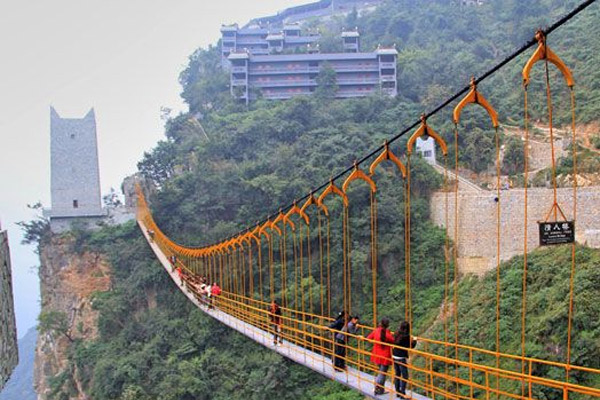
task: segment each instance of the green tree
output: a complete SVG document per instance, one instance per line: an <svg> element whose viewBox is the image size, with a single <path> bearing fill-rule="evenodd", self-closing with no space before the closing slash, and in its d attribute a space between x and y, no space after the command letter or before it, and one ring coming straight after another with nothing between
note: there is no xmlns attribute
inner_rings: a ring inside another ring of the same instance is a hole
<svg viewBox="0 0 600 400"><path fill-rule="evenodd" d="M42 311L38 318L38 331L40 334L51 333L56 334L63 335L71 342L75 341L74 340L70 332L70 326L67 314L63 312L54 310L48 311Z"/></svg>
<svg viewBox="0 0 600 400"><path fill-rule="evenodd" d="M505 142L504 155L502 162L502 169L503 173L510 175L518 174L523 172L524 168L525 159L524 154L523 142L519 138L515 137L509 137L507 141Z"/></svg>
<svg viewBox="0 0 600 400"><path fill-rule="evenodd" d="M325 99L334 99L339 88L337 84L337 76L335 71L329 63L325 63L321 65L319 73L316 78L317 88L315 94L318 98Z"/></svg>
<svg viewBox="0 0 600 400"><path fill-rule="evenodd" d="M32 205L27 205L28 209L35 210L38 214L36 218L30 221L21 221L16 224L20 226L24 234L22 241L22 244L37 244L38 248L35 252L39 252L39 245L47 242L50 238L50 227L49 220L41 215L41 212L43 208L42 204L39 202Z"/></svg>

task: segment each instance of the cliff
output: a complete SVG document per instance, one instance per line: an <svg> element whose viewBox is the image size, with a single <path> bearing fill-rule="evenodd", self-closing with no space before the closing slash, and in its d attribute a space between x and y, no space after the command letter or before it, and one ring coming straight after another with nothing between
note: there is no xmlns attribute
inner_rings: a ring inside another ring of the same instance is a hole
<svg viewBox="0 0 600 400"><path fill-rule="evenodd" d="M2 389L18 362L17 341L17 337L12 286L12 279L8 236L6 231L2 231L0 227L0 390Z"/></svg>
<svg viewBox="0 0 600 400"><path fill-rule="evenodd" d="M76 371L67 358L74 342L80 340L86 341L95 339L98 335L97 326L98 313L92 307L94 293L110 290L111 281L109 265L101 255L90 252L77 253L76 242L73 238L53 237L48 244L40 245L40 257L41 263L39 272L41 289L41 306L40 321L44 316L57 315L65 316L63 324L55 322L47 324L51 329L40 330L35 353L34 374L34 384L39 400L45 400L54 391L68 384L69 399L83 400L90 398L84 393Z"/></svg>

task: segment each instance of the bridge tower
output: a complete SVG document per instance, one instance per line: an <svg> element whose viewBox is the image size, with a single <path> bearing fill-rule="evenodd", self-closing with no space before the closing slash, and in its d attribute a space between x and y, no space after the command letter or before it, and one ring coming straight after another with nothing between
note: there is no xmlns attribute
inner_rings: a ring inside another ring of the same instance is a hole
<svg viewBox="0 0 600 400"><path fill-rule="evenodd" d="M95 222L102 220L106 214L101 205L101 198L97 142L95 114L93 108L82 118L61 118L52 106L50 110L51 162L51 209L49 213L51 230L58 233L69 229L74 221L80 221L89 227L93 227Z"/></svg>

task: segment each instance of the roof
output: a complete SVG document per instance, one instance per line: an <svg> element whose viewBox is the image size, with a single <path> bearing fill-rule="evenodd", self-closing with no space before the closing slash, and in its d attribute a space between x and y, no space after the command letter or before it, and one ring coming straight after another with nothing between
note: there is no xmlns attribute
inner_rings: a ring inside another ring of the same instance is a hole
<svg viewBox="0 0 600 400"><path fill-rule="evenodd" d="M369 53L327 53L305 54L294 54L272 55L254 55L249 58L253 62L278 62L301 61L325 61L348 60L364 60L375 59L379 53L371 52Z"/></svg>
<svg viewBox="0 0 600 400"><path fill-rule="evenodd" d="M280 33L270 33L266 38L267 41L276 40L282 40L284 39L284 35Z"/></svg>
<svg viewBox="0 0 600 400"><path fill-rule="evenodd" d="M238 29L238 25L236 24L232 24L230 25L222 25L220 29L221 32L228 31L237 31Z"/></svg>
<svg viewBox="0 0 600 400"><path fill-rule="evenodd" d="M379 55L397 55L398 53L398 51L394 48L379 48L375 51Z"/></svg>
<svg viewBox="0 0 600 400"><path fill-rule="evenodd" d="M359 37L360 35L358 31L345 31L340 35L344 38L345 37Z"/></svg>

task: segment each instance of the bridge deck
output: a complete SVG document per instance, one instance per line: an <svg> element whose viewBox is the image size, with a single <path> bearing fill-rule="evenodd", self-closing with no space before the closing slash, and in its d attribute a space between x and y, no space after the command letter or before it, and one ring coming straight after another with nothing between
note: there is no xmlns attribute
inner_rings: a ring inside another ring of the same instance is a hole
<svg viewBox="0 0 600 400"><path fill-rule="evenodd" d="M268 332L238 319L226 313L216 309L210 310L197 299L192 292L186 290L177 274L171 271L171 267L167 257L156 244L148 238L147 230L143 222L138 221L141 230L151 248L171 278L192 303L210 316L267 348L282 355L327 377L351 388L372 399L385 399L394 398L391 381L386 383L388 394L375 396L374 389L373 376L364 372L348 367L346 372L336 372L333 368L329 358L284 340L283 345L273 346L272 341L272 335ZM407 391L410 397L417 400L429 400L429 398L419 394Z"/></svg>

